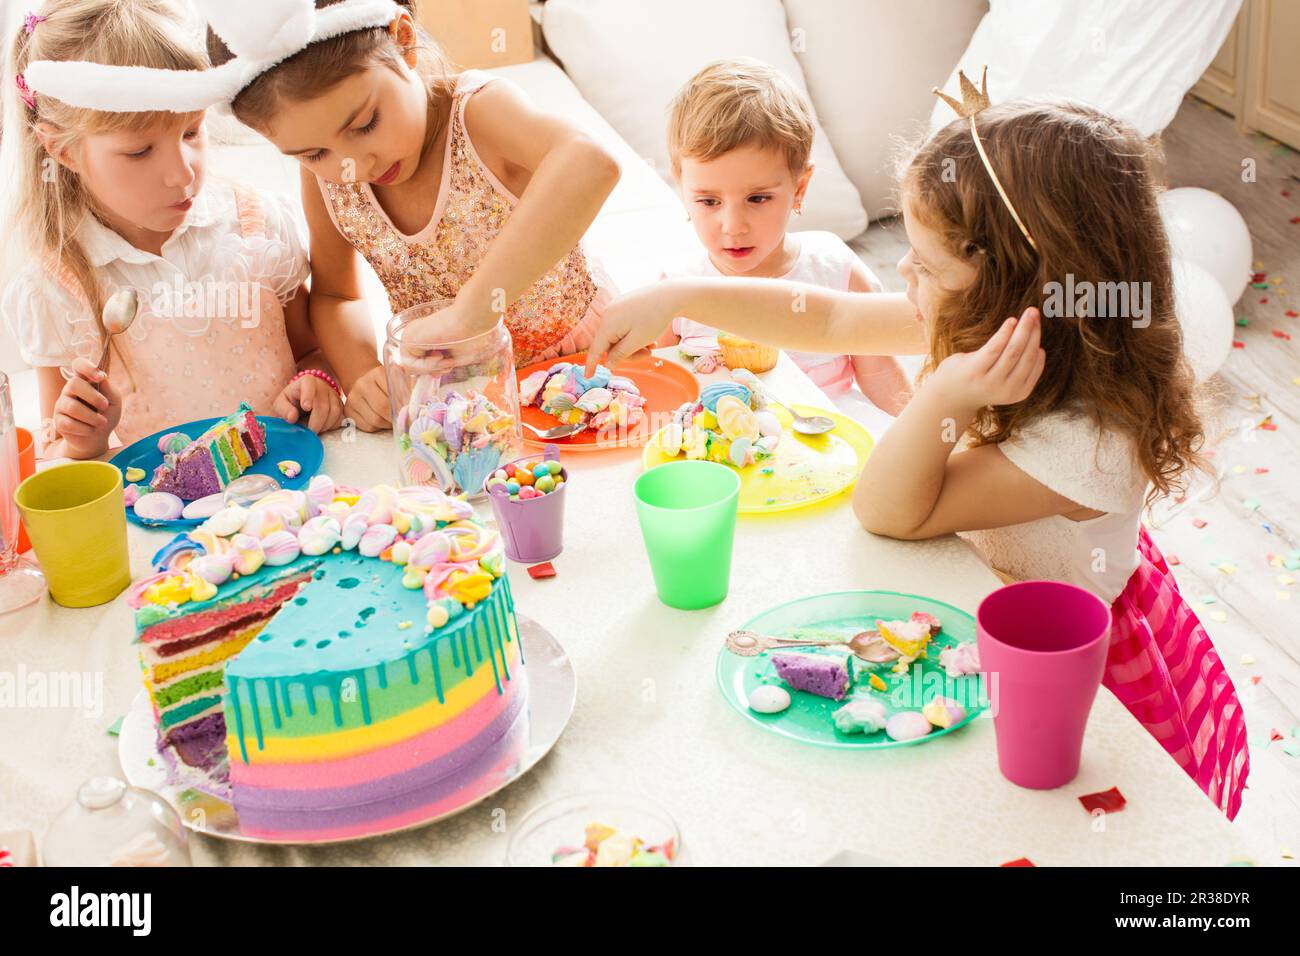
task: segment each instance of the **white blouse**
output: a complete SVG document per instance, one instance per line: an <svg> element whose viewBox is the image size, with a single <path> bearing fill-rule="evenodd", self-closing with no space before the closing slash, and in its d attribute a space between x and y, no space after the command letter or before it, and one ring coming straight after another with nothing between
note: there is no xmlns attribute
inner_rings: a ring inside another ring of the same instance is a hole
<svg viewBox="0 0 1300 956"><path fill-rule="evenodd" d="M1106 513L1086 521L1074 521L1059 515L1001 528L962 533L995 569L1018 580L1047 579L1067 581L1092 591L1109 604L1119 596L1138 564L1137 537L1148 482L1140 467L1131 441L1122 434L1100 431L1092 419L1078 410L1057 410L1030 423L1016 437L998 445L1007 459L1036 481L1085 508Z"/></svg>
<svg viewBox="0 0 1300 956"><path fill-rule="evenodd" d="M233 187L223 182L212 182L201 191L183 223L162 247L161 257L139 249L89 215L77 233L104 290L133 287L141 292L141 316L125 334L140 343L148 336L150 304L166 295L184 294L188 284L214 279L254 281L273 292L283 306L290 301L310 272L303 229L294 201L281 194L259 192L265 219L264 236L242 236ZM40 261L33 261L14 276L0 295L0 312L18 343L23 360L33 367L69 365L77 355L96 360L102 347L96 321ZM203 337L213 319L199 310L171 309L166 321L182 326L186 336Z"/></svg>

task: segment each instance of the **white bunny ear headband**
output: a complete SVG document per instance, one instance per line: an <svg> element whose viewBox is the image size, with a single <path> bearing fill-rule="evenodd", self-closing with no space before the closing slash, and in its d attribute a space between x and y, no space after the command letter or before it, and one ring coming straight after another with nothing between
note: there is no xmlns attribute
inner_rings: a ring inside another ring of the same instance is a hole
<svg viewBox="0 0 1300 956"><path fill-rule="evenodd" d="M193 0L207 23L235 56L227 62L211 69L178 71L129 66L116 66L80 61L35 61L17 78L19 86L76 107L108 112L165 111L187 113L230 102L258 76L314 43L362 29L389 25L404 9L390 0L348 0L317 10L312 0ZM28 32L39 28L40 18L28 16Z"/></svg>

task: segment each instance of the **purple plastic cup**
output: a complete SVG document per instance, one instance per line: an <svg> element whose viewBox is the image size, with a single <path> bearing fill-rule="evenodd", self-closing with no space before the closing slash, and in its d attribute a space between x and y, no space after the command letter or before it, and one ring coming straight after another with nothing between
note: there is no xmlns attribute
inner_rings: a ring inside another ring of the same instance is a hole
<svg viewBox="0 0 1300 956"><path fill-rule="evenodd" d="M501 487L490 489L488 495L502 538L507 557L519 563L532 564L551 560L563 551L564 500L568 482L567 471L562 468L559 474L565 482L553 491L536 498L512 501ZM542 461L558 460L559 455L557 446L547 445ZM524 461L538 461L535 455L508 462L496 470Z"/></svg>
<svg viewBox="0 0 1300 956"><path fill-rule="evenodd" d="M1060 581L1029 581L1009 585L987 595L977 610L977 641L994 723L999 765L1004 776L1017 785L1032 789L1051 789L1065 785L1077 775L1087 720L1104 672L1112 620L1109 607L1092 592Z"/></svg>

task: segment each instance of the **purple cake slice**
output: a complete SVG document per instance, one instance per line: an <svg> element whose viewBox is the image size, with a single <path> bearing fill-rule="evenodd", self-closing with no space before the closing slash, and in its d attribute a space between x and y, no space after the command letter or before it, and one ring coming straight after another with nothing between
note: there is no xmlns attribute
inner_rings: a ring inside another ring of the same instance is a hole
<svg viewBox="0 0 1300 956"><path fill-rule="evenodd" d="M851 685L852 680L846 657L796 652L773 654L771 659L779 677L793 688L834 700L843 700Z"/></svg>
<svg viewBox="0 0 1300 956"><path fill-rule="evenodd" d="M241 403L237 412L220 420L178 453L167 456L151 478L152 491L170 492L187 501L221 492L228 483L245 471L266 452L265 431L247 403Z"/></svg>

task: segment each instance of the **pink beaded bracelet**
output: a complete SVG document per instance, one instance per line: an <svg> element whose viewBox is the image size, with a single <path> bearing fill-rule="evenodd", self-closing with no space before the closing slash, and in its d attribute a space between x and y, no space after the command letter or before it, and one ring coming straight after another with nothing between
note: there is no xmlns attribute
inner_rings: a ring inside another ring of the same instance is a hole
<svg viewBox="0 0 1300 956"><path fill-rule="evenodd" d="M326 382L338 395L340 399L345 399L344 394L337 380L331 374L319 369L312 368L300 370L290 381L290 384L305 376L311 376L316 377Z"/></svg>

